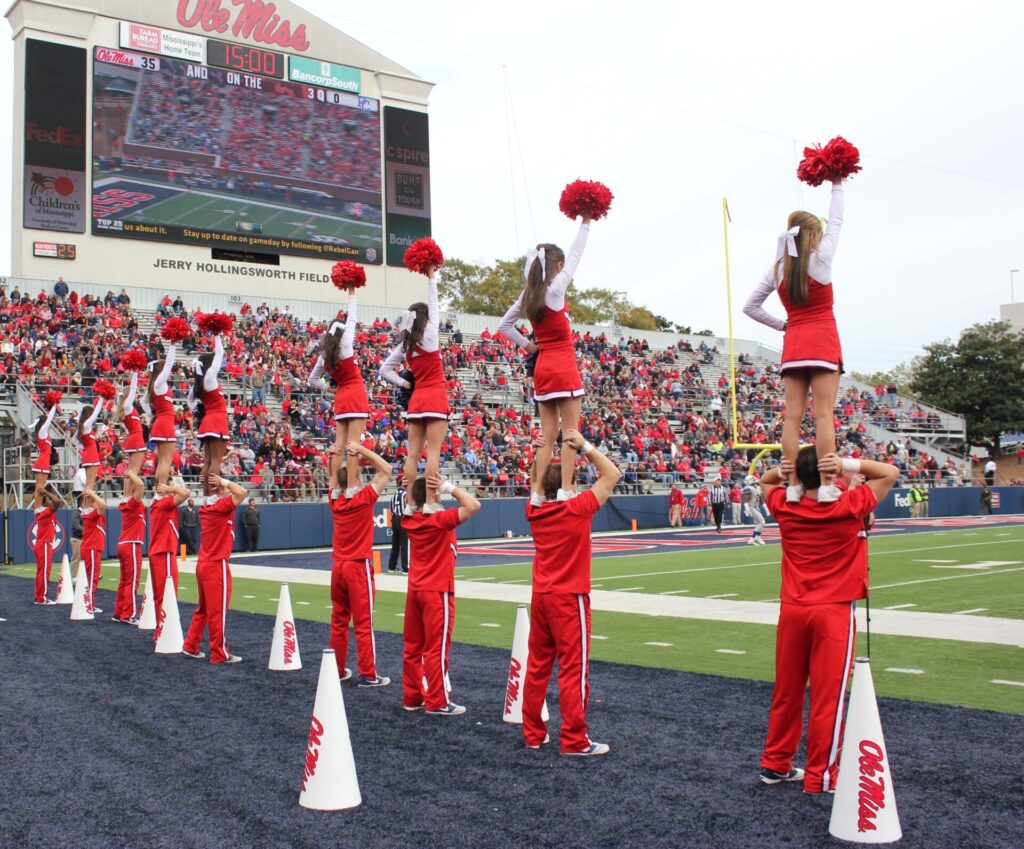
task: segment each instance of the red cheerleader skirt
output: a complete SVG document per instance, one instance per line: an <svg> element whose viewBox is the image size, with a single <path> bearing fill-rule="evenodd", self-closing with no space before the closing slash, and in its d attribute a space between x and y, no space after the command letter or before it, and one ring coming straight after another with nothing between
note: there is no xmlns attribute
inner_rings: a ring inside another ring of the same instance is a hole
<svg viewBox="0 0 1024 849"><path fill-rule="evenodd" d="M369 419L369 402L364 383L360 380L350 382L338 386L335 392L333 407L335 421L341 421L349 419Z"/></svg>
<svg viewBox="0 0 1024 849"><path fill-rule="evenodd" d="M576 359L575 349L571 346L548 346L540 345L534 376L534 397L537 402L555 401L559 399L581 397L585 394Z"/></svg>
<svg viewBox="0 0 1024 849"><path fill-rule="evenodd" d="M38 440L37 445L39 453L32 467L32 472L38 474L49 474L52 460L52 443L48 440Z"/></svg>
<svg viewBox="0 0 1024 849"><path fill-rule="evenodd" d="M226 411L222 409L216 409L205 413L201 421L197 435L200 440L211 439L230 441L230 433Z"/></svg>
<svg viewBox="0 0 1024 849"><path fill-rule="evenodd" d="M168 393L164 395L156 395L153 402L154 418L152 422L150 435L151 441L162 442L176 442L174 411L173 404Z"/></svg>
<svg viewBox="0 0 1024 849"><path fill-rule="evenodd" d="M137 413L133 411L126 416L125 421L125 425L127 429L127 437L124 446L125 453L137 453L147 451L146 446L143 436L143 432L141 422Z"/></svg>
<svg viewBox="0 0 1024 849"><path fill-rule="evenodd" d="M787 310L788 322L784 337L780 368L780 372L798 369L818 369L841 372L843 360L838 331L833 311L833 291L831 285L823 285L809 277L808 282L808 299L805 304L797 306L790 301L785 280L779 286L779 296Z"/></svg>
<svg viewBox="0 0 1024 849"><path fill-rule="evenodd" d="M81 437L82 448L81 453L81 460L80 464L83 468L100 466L100 461L96 441L94 436L88 434Z"/></svg>

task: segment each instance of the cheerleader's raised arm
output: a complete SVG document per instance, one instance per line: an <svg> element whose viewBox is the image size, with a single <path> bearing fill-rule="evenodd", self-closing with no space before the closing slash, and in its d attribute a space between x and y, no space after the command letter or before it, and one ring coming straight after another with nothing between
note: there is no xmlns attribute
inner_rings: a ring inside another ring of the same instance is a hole
<svg viewBox="0 0 1024 849"><path fill-rule="evenodd" d="M104 402L102 398L97 398L93 411L83 424L83 433L87 435L92 433L96 422L104 406Z"/></svg>
<svg viewBox="0 0 1024 849"><path fill-rule="evenodd" d="M219 334L214 337L214 354L210 365L203 374L203 387L205 391L210 392L215 390L219 386L218 373L222 366L225 352L221 336Z"/></svg>
<svg viewBox="0 0 1024 849"><path fill-rule="evenodd" d="M138 384L138 372L134 371L131 374L129 389L122 406L123 415L127 416L131 411L137 396Z"/></svg>
<svg viewBox="0 0 1024 849"><path fill-rule="evenodd" d="M38 433L38 438L44 440L49 438L49 430L53 420L58 405L54 404L50 408Z"/></svg>
<svg viewBox="0 0 1024 849"><path fill-rule="evenodd" d="M420 346L425 352L432 353L439 350L440 344L439 338L440 310L436 271L428 276L428 316Z"/></svg>
<svg viewBox="0 0 1024 849"><path fill-rule="evenodd" d="M165 395L168 391L168 381L175 365L176 353L176 345L172 343L169 346L165 359L163 368L157 376L153 385L154 395Z"/></svg>

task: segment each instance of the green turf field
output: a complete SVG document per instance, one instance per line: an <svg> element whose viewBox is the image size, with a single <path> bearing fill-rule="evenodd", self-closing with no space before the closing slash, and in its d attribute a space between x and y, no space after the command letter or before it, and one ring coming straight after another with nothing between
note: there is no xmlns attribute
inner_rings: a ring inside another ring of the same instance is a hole
<svg viewBox="0 0 1024 849"><path fill-rule="evenodd" d="M951 613L972 610L969 615L1024 619L1024 529L991 528L875 538L871 539L872 603L877 608L900 606L901 610ZM876 688L880 695L1024 714L1024 687L993 681L1024 682L1024 648L947 640L888 636L872 635L871 650ZM773 680L774 632L773 626L593 611L593 659L763 680ZM779 546L608 558L593 561L594 584L605 590L671 594L762 601L777 599ZM510 649L516 612L515 603L464 599L458 600L455 641ZM231 608L269 614L276 612L277 582L235 578ZM331 610L327 586L290 584L295 617L327 622ZM401 632L405 593L378 591L374 623L379 630ZM458 579L525 582L529 575L528 564L458 569ZM196 602L194 575L181 575L181 601ZM106 561L102 588L113 589L116 584L116 562ZM399 674L400 657L382 658L382 673ZM34 574L34 566L19 566L5 571L27 577ZM299 626L300 646L308 658L320 647L304 644ZM859 636L858 654L867 653L863 632ZM954 569L994 562L1005 565ZM327 564L328 554L310 554ZM457 655L452 673L457 687ZM593 683L599 698L600 680ZM266 653L272 636L268 628Z"/></svg>
<svg viewBox="0 0 1024 849"><path fill-rule="evenodd" d="M308 240L314 235L334 237L359 246L379 246L382 236L382 226L356 221L339 215L319 214L298 206L290 207L276 202L248 201L202 189L178 191L172 196L138 211L120 216L125 221L186 227L217 232L235 232L237 221L262 224L263 236L286 239ZM148 181L132 178L117 180L117 186L133 189L150 185ZM175 188L155 181L151 184L165 190ZM107 175L108 181L118 174Z"/></svg>

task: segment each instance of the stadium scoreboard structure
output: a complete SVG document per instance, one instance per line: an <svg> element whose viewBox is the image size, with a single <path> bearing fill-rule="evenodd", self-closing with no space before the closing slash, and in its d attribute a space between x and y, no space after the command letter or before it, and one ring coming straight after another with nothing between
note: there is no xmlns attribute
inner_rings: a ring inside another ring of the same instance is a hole
<svg viewBox="0 0 1024 849"><path fill-rule="evenodd" d="M331 264L349 258L367 265L367 301L384 306L404 306L422 296L422 282L402 267L404 248L414 239L431 233L428 106L431 84L290 3L253 0L103 0L96 2L17 0L7 13L15 37L14 75L14 141L12 274L19 277L51 279L62 273L69 281L149 287L166 292L224 293L228 305L243 296L336 302L338 294L328 281Z"/></svg>

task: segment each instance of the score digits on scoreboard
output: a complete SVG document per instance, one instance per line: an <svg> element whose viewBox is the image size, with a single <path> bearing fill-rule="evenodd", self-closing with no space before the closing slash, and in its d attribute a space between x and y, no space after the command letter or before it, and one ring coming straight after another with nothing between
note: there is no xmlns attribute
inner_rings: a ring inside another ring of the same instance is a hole
<svg viewBox="0 0 1024 849"><path fill-rule="evenodd" d="M285 71L285 54L241 44L224 42L212 39L207 39L207 65L277 79L283 79Z"/></svg>

